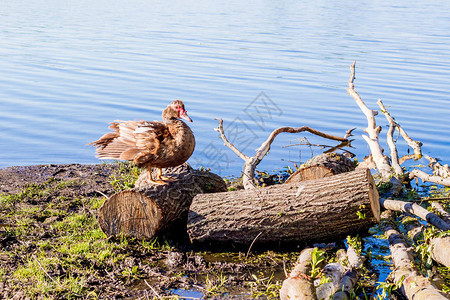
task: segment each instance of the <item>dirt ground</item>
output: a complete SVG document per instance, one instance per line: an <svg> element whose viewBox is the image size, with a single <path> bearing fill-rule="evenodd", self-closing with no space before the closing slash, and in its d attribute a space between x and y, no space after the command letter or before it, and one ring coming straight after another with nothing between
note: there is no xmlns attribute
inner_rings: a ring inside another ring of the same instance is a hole
<svg viewBox="0 0 450 300"><path fill-rule="evenodd" d="M109 176L118 171L119 167L117 164L94 164L90 165L74 164L52 165L23 166L11 167L0 169L0 193L6 193L11 194L20 192L25 186L34 183L43 183L52 178L58 181L78 181L80 184L56 191L59 193L76 196L100 196L100 192L108 195L115 192L110 182ZM52 198L58 195L51 195Z"/></svg>
<svg viewBox="0 0 450 300"><path fill-rule="evenodd" d="M184 297L216 299L226 298L247 299L254 297L269 299L278 297L278 290L284 275L283 268L295 261L295 255L266 252L255 255L237 252L211 253L188 248L178 249L163 241L143 241L125 237L107 238L97 225L97 211L106 197L114 194L133 172L138 172L128 165L114 164L101 164L91 165L70 164L10 167L0 170L0 299L45 299L90 298L109 299L113 298L148 299L163 297L170 299L180 299L176 294L185 293Z"/></svg>

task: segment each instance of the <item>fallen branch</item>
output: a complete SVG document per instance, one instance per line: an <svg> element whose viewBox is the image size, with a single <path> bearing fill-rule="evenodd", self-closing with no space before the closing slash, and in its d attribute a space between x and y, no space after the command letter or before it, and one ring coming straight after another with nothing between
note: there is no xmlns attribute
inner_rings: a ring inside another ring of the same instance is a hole
<svg viewBox="0 0 450 300"><path fill-rule="evenodd" d="M396 174L401 175L403 174L403 170L399 163L399 161L398 152L393 138L393 134L396 128L400 129L399 128L398 124L397 124L387 111L384 106L381 100L378 100L377 104L380 106L382 112L386 117L389 123L389 129L387 135L387 143L391 151L391 156L390 154L392 167L393 167Z"/></svg>
<svg viewBox="0 0 450 300"><path fill-rule="evenodd" d="M350 267L347 271L343 276L338 287L336 292L333 298L335 300L346 300L351 299L351 292L356 284L360 276L361 271L360 267L362 266L362 258L353 247L349 243L346 255Z"/></svg>
<svg viewBox="0 0 450 300"><path fill-rule="evenodd" d="M384 208L396 211L400 211L408 213L415 215L440 229L444 231L450 230L450 226L435 214L427 210L419 205L415 203L396 200L384 199L380 198L380 203Z"/></svg>
<svg viewBox="0 0 450 300"><path fill-rule="evenodd" d="M321 279L317 279L315 283L317 283L316 294L318 299L330 299L333 295L339 289L341 280L344 274L344 270L340 263L329 263L324 267L323 271L323 275L327 280L327 282L319 285Z"/></svg>
<svg viewBox="0 0 450 300"><path fill-rule="evenodd" d="M448 165L449 164L443 165L441 165L438 161L438 160L427 155L424 155L424 157L428 160L430 161L429 166L432 170L433 171L433 175L438 176L445 178L450 177L450 169Z"/></svg>
<svg viewBox="0 0 450 300"><path fill-rule="evenodd" d="M302 251L297 261L296 265L289 275L289 277L283 281L282 286L280 290L280 300L293 300L295 299L300 300L313 300L317 299L315 292L314 286L311 278L309 275L311 271L311 254L314 250L311 248L307 248Z"/></svg>
<svg viewBox="0 0 450 300"><path fill-rule="evenodd" d="M350 157L355 157L356 155L350 151L342 148L345 147L349 147L352 140L351 140L347 142L343 142L336 146L333 146L321 144L313 144L309 142L305 137L305 141L304 143L301 139L299 143L282 146L282 148L286 148L296 146L301 146L303 145L311 147L320 147L318 148L323 149L330 148L323 153L329 153L337 151L335 150L340 150L344 152ZM344 138L348 138L345 135Z"/></svg>
<svg viewBox="0 0 450 300"><path fill-rule="evenodd" d="M385 234L388 238L390 246L391 255L395 268L393 272L393 279L396 284L402 283L402 287L401 290L408 299L421 300L426 300L435 299L433 300L448 299L439 292L429 281L428 279L418 274L418 273L414 266L414 259L413 252L401 234L397 231L392 223L388 220L384 219L382 225Z"/></svg>
<svg viewBox="0 0 450 300"><path fill-rule="evenodd" d="M215 119L219 122L219 127L216 129L220 134L225 146L229 148L239 157L244 160L243 181L244 188L247 190L256 188L255 177L255 173L256 167L261 161L268 152L272 143L277 135L284 132L291 133L297 133L306 131L318 136L329 139L343 142L347 142L346 138L330 135L311 128L306 126L296 128L290 127L282 127L274 130L269 136L266 141L261 144L261 145L256 151L255 155L252 157L247 156L237 149L233 144L229 142L225 135L223 127L223 120L219 119Z"/></svg>
<svg viewBox="0 0 450 300"><path fill-rule="evenodd" d="M162 298L157 292L147 281L147 280L144 279L144 281L146 284L158 298L158 299L162 299Z"/></svg>
<svg viewBox="0 0 450 300"><path fill-rule="evenodd" d="M442 185L449 186L450 186L450 177L444 178L440 176L432 175L430 175L420 170L414 169L416 170L412 170L409 174L409 179L419 178L423 181L426 182L430 182Z"/></svg>
<svg viewBox="0 0 450 300"><path fill-rule="evenodd" d="M367 127L364 131L369 135L364 135L362 136L367 143L369 145L374 162L383 179L384 180L389 181L392 175L392 172L388 157L383 154L383 149L379 143L379 134L382 128L376 125L375 116L379 113L376 111L368 108L357 92L354 89L355 70L356 60L351 67L351 74L348 86L347 92L353 97L357 104L365 115L368 123Z"/></svg>
<svg viewBox="0 0 450 300"><path fill-rule="evenodd" d="M381 109L382 112L385 116L390 124L398 130L400 134L411 148L414 150L415 159L420 159L422 156L421 148L422 144L421 142L412 140L400 125L392 118L380 99L377 103Z"/></svg>
<svg viewBox="0 0 450 300"><path fill-rule="evenodd" d="M417 200L414 200L414 202L419 202L417 203L423 202L440 201L450 200L450 197L428 197L426 198L421 198Z"/></svg>
<svg viewBox="0 0 450 300"><path fill-rule="evenodd" d="M440 216L444 222L445 221L448 224L450 225L450 213L447 212L444 208L439 202L433 201L431 204L431 205L440 215Z"/></svg>
<svg viewBox="0 0 450 300"><path fill-rule="evenodd" d="M450 257L448 254L448 249L450 249L450 236L436 237L426 238L424 232L425 227L416 220L412 221L409 221L405 228L406 228L408 237L414 241L416 245L419 245L421 240L431 246L429 249L431 257L433 260L447 267L450 267Z"/></svg>

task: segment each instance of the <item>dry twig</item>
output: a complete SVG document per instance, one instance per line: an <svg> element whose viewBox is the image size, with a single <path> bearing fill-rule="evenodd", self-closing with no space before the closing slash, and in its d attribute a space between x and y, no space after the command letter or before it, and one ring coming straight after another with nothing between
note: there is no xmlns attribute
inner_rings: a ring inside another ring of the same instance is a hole
<svg viewBox="0 0 450 300"><path fill-rule="evenodd" d="M414 150L415 159L420 159L422 156L421 148L422 144L421 142L412 140L400 125L392 118L380 99L377 103L379 105L383 114L385 115L388 122L398 130L400 134L411 148Z"/></svg>
<svg viewBox="0 0 450 300"><path fill-rule="evenodd" d="M223 119L216 119L219 123L219 127L215 130L220 133L225 146L229 148L239 157L244 160L243 180L243 184L245 189L251 189L256 188L256 186L254 178L254 174L257 166L269 151L272 143L277 135L284 132L291 133L297 133L306 131L318 136L329 139L344 142L348 141L346 138L330 135L311 128L306 126L296 128L290 127L282 127L274 130L269 136L266 141L261 144L261 145L256 151L255 155L252 157L247 156L237 149L233 144L229 142L225 135L223 127Z"/></svg>

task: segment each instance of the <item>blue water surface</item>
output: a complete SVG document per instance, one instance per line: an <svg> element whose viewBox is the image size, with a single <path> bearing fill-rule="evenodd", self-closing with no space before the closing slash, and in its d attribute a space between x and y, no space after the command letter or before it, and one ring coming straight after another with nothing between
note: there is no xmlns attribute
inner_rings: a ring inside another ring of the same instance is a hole
<svg viewBox="0 0 450 300"><path fill-rule="evenodd" d="M1 0L0 13L0 166L59 163L96 163L94 148L85 146L106 132L108 121L135 119L158 120L163 108L173 99L183 99L194 122L191 126L196 135L197 147L190 161L195 167L205 166L222 175L239 175L243 162L223 144L213 129L217 124L216 118L222 118L230 140L247 155L253 155L255 150L274 128L285 126L309 126L341 137L348 128L356 127L354 146L359 159L368 154L368 149L361 137L367 121L346 90L352 61L357 60L356 88L369 107L376 109L376 99L382 99L392 114L413 138L424 143L424 152L449 162L450 29L450 1L292 1L243 1L71 0ZM311 143L332 143L306 134L282 134L277 138L269 154L260 165L260 169L273 170L308 159L312 154L307 146L281 148L306 136ZM383 127L388 123L381 114L376 121ZM406 154L406 147L400 146L401 153Z"/></svg>

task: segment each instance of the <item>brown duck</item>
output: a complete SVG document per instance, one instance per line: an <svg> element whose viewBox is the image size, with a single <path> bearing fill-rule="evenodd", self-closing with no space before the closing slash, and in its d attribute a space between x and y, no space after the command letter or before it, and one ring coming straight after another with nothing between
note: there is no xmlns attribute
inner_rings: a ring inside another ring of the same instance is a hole
<svg viewBox="0 0 450 300"><path fill-rule="evenodd" d="M149 181L158 184L166 184L169 179L161 176L162 171L161 168L174 167L182 164L187 161L194 151L195 145L195 139L192 131L181 119L192 122L181 100L175 100L166 107L162 114L163 121L122 121L112 122L109 127L114 131L103 135L99 140L89 143L97 147L96 151L97 155L100 159L116 159L133 161L138 167L146 167ZM159 168L155 181L152 177L151 168Z"/></svg>

